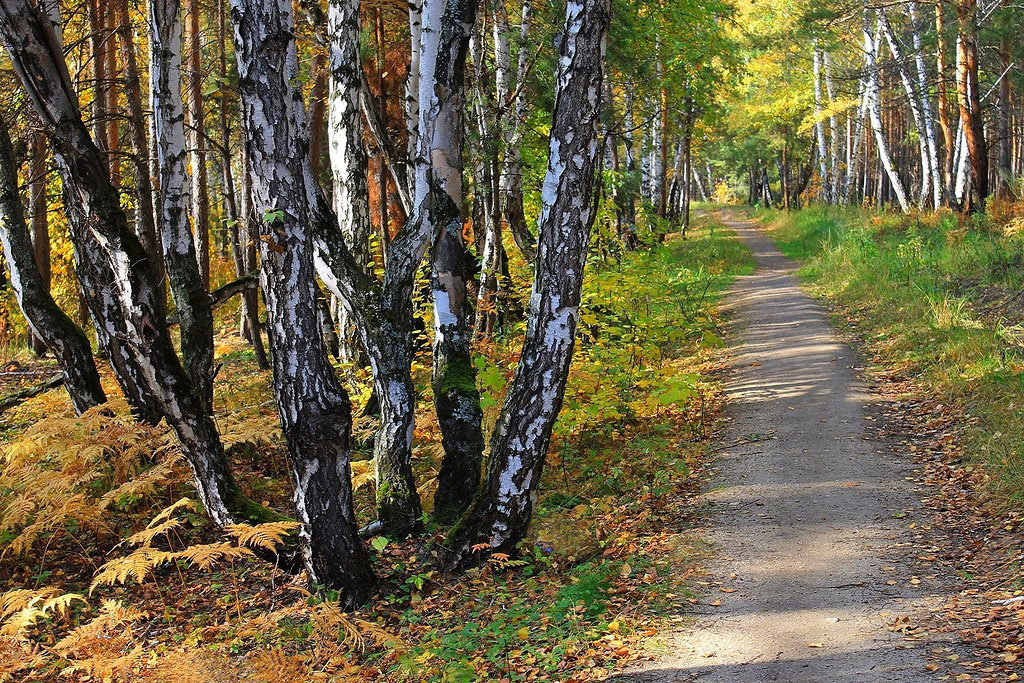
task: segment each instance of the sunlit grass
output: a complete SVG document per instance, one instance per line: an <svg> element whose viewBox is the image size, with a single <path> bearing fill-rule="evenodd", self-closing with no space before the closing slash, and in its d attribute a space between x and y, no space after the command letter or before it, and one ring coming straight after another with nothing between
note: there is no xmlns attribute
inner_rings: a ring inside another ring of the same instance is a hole
<svg viewBox="0 0 1024 683"><path fill-rule="evenodd" d="M1016 507L1024 502L1024 424L1020 413L1024 402L1024 345L1021 333L1021 299L1015 296L1024 286L1024 241L1019 234L1005 234L983 218L965 225L951 213L905 216L870 212L862 209L813 208L791 213L764 211L758 216L772 231L780 250L803 263L801 274L812 284L815 292L835 303L848 318L854 319L868 346L890 365L920 377L935 396L963 407L974 420L965 427L969 457L988 464L996 499Z"/></svg>

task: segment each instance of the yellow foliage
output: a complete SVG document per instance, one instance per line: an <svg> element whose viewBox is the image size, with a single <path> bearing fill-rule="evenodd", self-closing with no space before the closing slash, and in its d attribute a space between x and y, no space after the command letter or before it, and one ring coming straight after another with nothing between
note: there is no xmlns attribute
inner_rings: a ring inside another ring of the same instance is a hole
<svg viewBox="0 0 1024 683"><path fill-rule="evenodd" d="M123 557L112 559L103 565L94 578L90 590L90 594L97 586L106 585L124 584L131 578L141 583L156 568L172 560L175 554L148 547L142 547Z"/></svg>
<svg viewBox="0 0 1024 683"><path fill-rule="evenodd" d="M0 531L19 532L3 551L21 555L30 550L40 538L84 530L99 534L110 533L108 508L113 504L155 492L158 485L182 479L180 456L171 446L166 430L135 422L124 400L113 400L102 410L97 407L78 417L56 415L39 420L9 445L4 453L4 465L0 473L0 490L9 491L0 518Z"/></svg>
<svg viewBox="0 0 1024 683"><path fill-rule="evenodd" d="M71 631L53 646L53 653L73 663L64 670L65 675L80 673L102 680L110 680L136 666L145 653L143 644L137 642L131 628L134 623L145 618L146 614L115 600L106 600L95 618Z"/></svg>
<svg viewBox="0 0 1024 683"><path fill-rule="evenodd" d="M3 615L3 624L0 628L0 635L16 637L24 637L29 629L40 620L49 615L65 616L74 602L88 603L82 595L74 593L67 593L56 595L54 589L45 589L40 592L27 591L22 588L4 594L0 599L0 609Z"/></svg>
<svg viewBox="0 0 1024 683"><path fill-rule="evenodd" d="M351 461L351 475L353 492L368 483L376 480L376 475L374 465L374 460Z"/></svg>
<svg viewBox="0 0 1024 683"><path fill-rule="evenodd" d="M283 521L262 524L258 525L238 524L227 526L224 531L236 538L239 545L265 549L274 552L299 525L297 522Z"/></svg>
<svg viewBox="0 0 1024 683"><path fill-rule="evenodd" d="M247 548L235 546L225 542L191 546L182 551L171 554L171 559L183 559L188 561L190 566L196 566L205 570L217 563L226 560L231 561L253 556L252 551Z"/></svg>

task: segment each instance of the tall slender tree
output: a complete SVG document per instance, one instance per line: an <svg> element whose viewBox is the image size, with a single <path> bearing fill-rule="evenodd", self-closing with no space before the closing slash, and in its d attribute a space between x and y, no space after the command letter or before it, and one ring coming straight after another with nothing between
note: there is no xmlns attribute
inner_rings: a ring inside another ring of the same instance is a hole
<svg viewBox="0 0 1024 683"><path fill-rule="evenodd" d="M481 563L493 553L513 553L527 531L554 423L560 410L573 351L587 247L596 212L594 189L599 157L597 135L599 125L604 55L611 10L607 0L569 1L559 43L555 101L539 223L539 244L528 327L519 364L493 436L485 481L475 501L444 542L443 565L455 570Z"/></svg>

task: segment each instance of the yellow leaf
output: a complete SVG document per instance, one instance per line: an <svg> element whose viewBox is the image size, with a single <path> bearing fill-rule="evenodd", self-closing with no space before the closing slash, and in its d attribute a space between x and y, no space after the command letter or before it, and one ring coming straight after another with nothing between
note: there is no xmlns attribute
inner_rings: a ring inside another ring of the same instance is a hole
<svg viewBox="0 0 1024 683"><path fill-rule="evenodd" d="M530 629L527 627L521 627L517 632L518 637L522 640L528 640L530 635Z"/></svg>

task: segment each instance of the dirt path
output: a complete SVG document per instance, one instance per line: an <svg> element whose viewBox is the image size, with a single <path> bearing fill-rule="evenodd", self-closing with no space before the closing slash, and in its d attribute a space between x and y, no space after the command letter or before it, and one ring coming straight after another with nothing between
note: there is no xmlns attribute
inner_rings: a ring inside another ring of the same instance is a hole
<svg viewBox="0 0 1024 683"><path fill-rule="evenodd" d="M865 388L855 374L856 355L832 330L821 307L797 286L794 264L777 251L772 241L748 223L731 221L727 224L753 249L759 266L755 274L738 279L729 298L733 308L732 369L728 382L730 422L722 435L715 483L706 496L711 508L707 532L718 553L711 561L711 582L693 627L671 637L667 655L619 681L931 681L919 649L885 626L898 616L918 610L930 599L924 590L910 586L910 568L901 564L899 544L909 542L903 512L918 505L907 481L911 465L871 438L867 428L874 416Z"/></svg>

